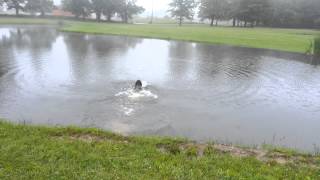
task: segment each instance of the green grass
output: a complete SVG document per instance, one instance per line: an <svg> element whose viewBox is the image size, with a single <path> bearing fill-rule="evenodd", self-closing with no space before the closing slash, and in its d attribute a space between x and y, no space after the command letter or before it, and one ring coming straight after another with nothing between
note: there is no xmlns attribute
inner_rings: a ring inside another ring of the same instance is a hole
<svg viewBox="0 0 320 180"><path fill-rule="evenodd" d="M203 156L197 156L197 151L196 146L192 146L183 151L178 147L188 141L176 139L151 137L126 137L94 129L64 128L57 128L37 127L9 124L11 123L0 122L0 179L320 179L320 172L318 167L314 167L301 163L290 163L285 165L281 165L275 162L263 162L259 161L253 157L234 157L227 153L222 153L212 148L206 148L205 152ZM319 165L319 157L312 157L318 159L316 166ZM166 147L166 151L162 150Z"/></svg>
<svg viewBox="0 0 320 180"><path fill-rule="evenodd" d="M68 22L68 26L62 28L63 31L80 32L106 34L135 36L153 38L166 39L183 40L187 41L200 42L229 45L246 47L259 48L278 50L293 52L304 53L308 50L310 43L318 32L313 30L280 29L260 28L244 28L216 27L212 28L201 25L188 25L181 27L174 25L137 25L115 24L100 24L96 23Z"/></svg>
<svg viewBox="0 0 320 180"><path fill-rule="evenodd" d="M213 27L213 28L203 25L186 25L181 27L171 24L157 24L149 25L151 24L135 25L131 24L101 23L87 22L65 21L65 25L61 29L62 31L77 32L101 34L122 35L151 38L166 39L179 40L208 43L257 48L269 49L301 53L306 53L310 48L310 44L320 31L303 29L283 29L261 28L243 28L221 27ZM53 20L37 19L7 18L0 18L0 24L34 24L56 23L58 22Z"/></svg>
<svg viewBox="0 0 320 180"><path fill-rule="evenodd" d="M241 157L232 152L225 152L213 145L206 145L201 156L199 152L202 146L194 144L185 140L168 138L148 137L126 137L94 129L36 127L10 124L0 121L0 179L320 179L320 157L306 154L301 154L291 150L276 149L268 151L265 156L265 160L257 159L257 156L250 155L245 157ZM83 22L65 21L63 31L136 36L154 38L183 40L260 48L273 49L302 53L310 46L310 42L318 32L311 30L279 29L256 28L252 29L230 28L213 28L191 25L180 27L173 25L141 25L103 24ZM0 24L58 24L58 20L10 18L0 18ZM278 163L284 160L285 164ZM250 151L243 148L245 152Z"/></svg>
<svg viewBox="0 0 320 180"><path fill-rule="evenodd" d="M21 24L26 25L34 25L32 24L39 25L56 25L58 22L58 20L43 19L39 18L24 18L6 17L0 17L0 26L1 24L8 25L12 25L10 24L17 25Z"/></svg>

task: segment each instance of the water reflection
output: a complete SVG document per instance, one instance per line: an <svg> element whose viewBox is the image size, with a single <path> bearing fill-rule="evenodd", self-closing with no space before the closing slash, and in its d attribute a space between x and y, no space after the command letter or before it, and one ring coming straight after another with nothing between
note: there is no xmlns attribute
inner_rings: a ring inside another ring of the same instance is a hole
<svg viewBox="0 0 320 180"><path fill-rule="evenodd" d="M243 143L248 145L266 143L294 147L306 150L312 150L314 144L319 144L318 118L320 114L320 72L319 60L299 54L262 50L191 43L112 36L89 35L73 33L60 33L53 29L35 26L0 28L0 116L18 122L25 121L37 124L77 125L103 128L127 134L149 134L182 136L198 140L218 140L224 142ZM156 99L145 98L133 99L115 95L130 89L137 78L148 82L148 92L157 95Z"/></svg>
<svg viewBox="0 0 320 180"><path fill-rule="evenodd" d="M320 57L318 56L313 56L311 59L311 63L309 64L316 66L320 65Z"/></svg>

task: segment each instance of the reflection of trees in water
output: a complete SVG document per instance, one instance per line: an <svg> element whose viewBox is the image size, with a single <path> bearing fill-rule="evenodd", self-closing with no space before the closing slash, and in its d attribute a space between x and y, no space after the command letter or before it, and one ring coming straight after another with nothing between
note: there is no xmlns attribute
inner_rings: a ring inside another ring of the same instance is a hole
<svg viewBox="0 0 320 180"><path fill-rule="evenodd" d="M137 38L124 37L118 36L108 36L90 35L76 34L72 33L68 33L64 35L64 39L67 46L69 50L71 56L77 59L80 57L86 57L89 55L88 54L91 50L96 53L99 58L103 57L110 56L115 53L123 53L127 52L130 48L134 48L137 44L141 43L144 40Z"/></svg>
<svg viewBox="0 0 320 180"><path fill-rule="evenodd" d="M198 59L205 62L200 63L202 67L200 69L211 69L211 75L215 75L215 73L227 73L231 75L237 73L244 72L252 72L257 66L258 60L261 56L252 49L245 49L247 50L232 47L222 46L218 46L202 44L197 44L196 48L197 48Z"/></svg>
<svg viewBox="0 0 320 180"><path fill-rule="evenodd" d="M199 80L203 81L206 83L215 78L229 78L232 76L243 75L248 72L252 72L257 70L258 66L258 62L255 61L261 57L252 49L245 50L231 47L223 46L217 46L205 44L198 43L176 42L170 42L169 53L171 60L171 71L173 75L177 76L176 79L181 79L187 77L192 80ZM201 83L200 81L196 83Z"/></svg>
<svg viewBox="0 0 320 180"><path fill-rule="evenodd" d="M247 82L255 79L254 73L260 70L260 62L256 60L260 58L259 54L256 54L253 50L245 51L236 48L224 46L212 45L198 43L194 47L194 58L197 63L196 73L197 77L197 83L204 85L204 86L221 87L216 85L218 84L220 85L225 84L232 85L241 84L241 79Z"/></svg>
<svg viewBox="0 0 320 180"><path fill-rule="evenodd" d="M193 43L182 42L178 41L171 41L170 44L169 51L170 49L169 54L171 58L180 59L188 59L192 56L193 50Z"/></svg>
<svg viewBox="0 0 320 180"><path fill-rule="evenodd" d="M193 56L194 54L194 48L192 43L181 42L177 41L171 41L169 45L170 69L171 75L173 76L177 76L174 78L178 78L180 79L185 77L190 64L193 63L189 61L193 61L195 60Z"/></svg>
<svg viewBox="0 0 320 180"><path fill-rule="evenodd" d="M9 58L11 64L15 57L13 52L17 51L21 52L22 51L30 52L32 63L31 63L37 70L41 64L39 59L42 55L51 51L53 43L54 43L57 37L57 34L55 29L43 27L29 27L25 28L16 28L10 29L8 37L1 37L0 42L1 49L5 49L1 51L2 55L1 58ZM6 60L1 59L1 63Z"/></svg>
<svg viewBox="0 0 320 180"><path fill-rule="evenodd" d="M90 35L89 40L92 46L92 48L98 55L98 56L102 57L106 56L110 56L110 54L118 52L123 53L127 52L130 48L132 48L137 47L135 46L143 41L142 39L126 37L114 36L103 37L101 36L91 36Z"/></svg>
<svg viewBox="0 0 320 180"><path fill-rule="evenodd" d="M89 73L98 73L99 70L102 73L107 73L110 66L110 62L113 58L113 56L120 56L126 53L130 48L134 48L135 46L143 41L143 39L126 37L116 36L108 36L90 35L86 35L74 33L65 33L64 36L64 41L66 45L72 65L74 74L76 78L86 79Z"/></svg>
<svg viewBox="0 0 320 180"><path fill-rule="evenodd" d="M87 64L86 66L86 61L89 50L89 44L88 37L87 35L69 34L65 34L64 37L64 41L66 45L68 54L69 54L69 58L71 63L72 71L74 78L79 79L84 79L85 76L87 71L86 69L89 68Z"/></svg>
<svg viewBox="0 0 320 180"><path fill-rule="evenodd" d="M43 52L47 52L51 51L53 43L54 43L57 37L57 33L56 30L52 29L44 28L39 27L39 28L26 29L23 31L22 32L22 36L25 38L26 44L31 51L33 57L37 57L43 53Z"/></svg>
<svg viewBox="0 0 320 180"><path fill-rule="evenodd" d="M311 63L309 64L316 66L320 65L320 57L318 56L313 56L311 59Z"/></svg>
<svg viewBox="0 0 320 180"><path fill-rule="evenodd" d="M10 33L9 38L4 39L8 45L12 48L16 48L18 50L31 50L33 55L38 55L44 52L50 51L55 40L56 40L57 36L56 30L42 27L37 27L35 28L19 28L11 30L10 29Z"/></svg>
<svg viewBox="0 0 320 180"><path fill-rule="evenodd" d="M31 64L37 72L38 71L39 71L43 62L41 56L42 56L47 53L50 53L52 49L53 44L56 40L57 38L57 34L56 30L52 28L44 27L36 26L38 27L26 28L19 28L10 31L10 37L12 44L12 48L13 48L19 51L23 51L30 52Z"/></svg>
<svg viewBox="0 0 320 180"><path fill-rule="evenodd" d="M8 67L12 61L15 61L13 53L11 49L11 43L8 37L4 36L3 36L0 41L0 77L1 77L9 71L9 67Z"/></svg>

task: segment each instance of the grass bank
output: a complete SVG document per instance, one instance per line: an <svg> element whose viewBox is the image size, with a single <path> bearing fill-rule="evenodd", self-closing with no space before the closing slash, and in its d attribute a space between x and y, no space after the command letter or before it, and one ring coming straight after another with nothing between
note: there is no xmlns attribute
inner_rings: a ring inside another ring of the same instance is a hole
<svg viewBox="0 0 320 180"><path fill-rule="evenodd" d="M256 48L271 49L291 52L304 53L310 49L310 44L319 32L315 30L293 29L283 29L261 28L243 28L221 27L210 27L202 25L186 25L182 27L178 27L177 25L169 24L142 24L137 25L129 24L103 23L86 22L66 21L65 20L64 25L61 29L63 31L114 35L123 35L140 37L164 39L181 40L187 41L229 45ZM49 23L47 24L57 23L57 20L36 19L14 18L0 18L0 24L42 24Z"/></svg>
<svg viewBox="0 0 320 180"><path fill-rule="evenodd" d="M20 25L18 24L27 25L34 25L32 24L39 25L56 25L58 22L58 20L54 20L38 18L23 18L5 17L1 17L0 15L0 25Z"/></svg>
<svg viewBox="0 0 320 180"><path fill-rule="evenodd" d="M271 150L273 151L244 149L228 146L211 144L201 145L182 140L152 137L126 137L94 129L62 128L33 127L31 126L15 125L1 121L0 126L0 179L7 179L224 179L320 179L320 157L295 153L291 151Z"/></svg>

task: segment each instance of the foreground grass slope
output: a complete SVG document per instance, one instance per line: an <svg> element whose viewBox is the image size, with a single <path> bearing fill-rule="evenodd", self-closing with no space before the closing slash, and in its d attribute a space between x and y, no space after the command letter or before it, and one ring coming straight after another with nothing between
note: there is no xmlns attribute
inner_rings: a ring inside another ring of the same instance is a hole
<svg viewBox="0 0 320 180"><path fill-rule="evenodd" d="M231 179L320 179L319 162L319 157L312 157L317 160L315 165L309 166L303 163L289 163L285 165L281 165L273 161L267 162L263 162L251 157L235 157L212 148L206 147L201 156L197 154L195 146L186 146L185 150L181 150L180 146L189 142L181 140L157 138L135 137L125 137L93 129L61 128L54 128L23 126L0 122L0 179L220 179L224 178Z"/></svg>
<svg viewBox="0 0 320 180"><path fill-rule="evenodd" d="M182 27L178 27L177 25L156 24L152 25L146 24L141 25L106 23L83 22L69 21L65 21L64 26L60 28L62 31L77 32L102 34L119 35L124 35L141 37L165 39L169 39L189 41L238 46L269 49L293 52L304 53L310 50L310 46L314 38L320 32L315 30L282 29L260 28L242 28L220 27L216 27L212 28L204 25L186 25ZM0 24L33 24L31 23L40 24L46 24L44 23L52 24L57 23L57 20L33 19L11 18L0 18Z"/></svg>

